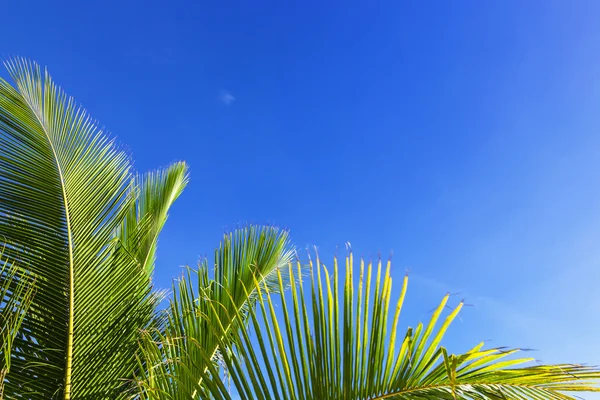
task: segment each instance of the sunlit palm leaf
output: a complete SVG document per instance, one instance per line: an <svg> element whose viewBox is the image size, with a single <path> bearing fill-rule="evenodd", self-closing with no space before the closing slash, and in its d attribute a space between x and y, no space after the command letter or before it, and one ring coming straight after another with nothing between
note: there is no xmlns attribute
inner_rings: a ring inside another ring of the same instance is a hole
<svg viewBox="0 0 600 400"><path fill-rule="evenodd" d="M346 261L345 280L340 292L337 260L331 277L319 261L311 269L310 288L304 286L299 265L295 272L290 264L288 278L281 278L279 294L274 293L259 280L248 288L260 292L256 310L250 309L250 329L222 331L217 337L228 337L220 343L228 349L222 352L222 359L237 393L243 399L449 399L575 399L563 393L578 391L597 391L600 372L596 369L575 365L540 366L518 368L514 367L532 360L507 357L516 351L482 350L482 344L462 355L449 355L440 344L447 329L462 307L462 302L436 327L450 297L445 296L427 325L419 324L415 329L409 328L402 338L397 336L397 327L408 281L406 276L396 304L391 304L392 282L389 262L382 275L381 261L375 269L361 261L357 290L354 281L351 254ZM214 371L203 374L206 380L212 379L214 384L206 389L215 398L231 398L228 388L216 380ZM290 294L280 294L289 277L291 285ZM221 325L218 321L210 323L219 331Z"/></svg>
<svg viewBox="0 0 600 400"><path fill-rule="evenodd" d="M258 294L244 289L254 282L255 276L262 276L261 283L276 291L279 287L278 270L286 270L293 254L288 241L287 233L276 228L251 226L226 235L215 253L214 265L210 266L205 259L197 272L188 271L184 278L174 284L174 295L168 311L168 322L164 331L147 331L142 347L145 361L148 368L138 382L144 398L163 399L206 398L208 394L206 387L221 384L218 378L205 381L202 377L205 373L216 372L220 356L220 345L225 339L217 336L212 324L218 321L222 324L221 329L225 332L238 329L244 322ZM235 318L227 319L228 315Z"/></svg>
<svg viewBox="0 0 600 400"><path fill-rule="evenodd" d="M155 238L166 216L165 207L159 206L157 215L150 215L138 199L139 189L131 175L128 157L113 145L84 111L68 98L38 66L23 60L16 60L6 64L17 88L0 79L0 243L6 247L5 255L9 262L24 266L36 277L36 293L13 347L13 367L8 375L5 390L7 397L85 399L109 398L117 394L124 378L130 377L134 367L139 328L149 326L157 299L151 292L149 273L153 259ZM143 215L124 228L124 221L136 206ZM125 239L118 232L136 232Z"/></svg>
<svg viewBox="0 0 600 400"><path fill-rule="evenodd" d="M158 235L162 229L167 219L169 210L174 201L179 197L188 182L187 165L182 162L178 162L164 170L160 170L136 176L133 183L134 195L136 202L132 204L124 222L119 232L119 238L122 245L126 248L139 264L150 276L153 272Z"/></svg>

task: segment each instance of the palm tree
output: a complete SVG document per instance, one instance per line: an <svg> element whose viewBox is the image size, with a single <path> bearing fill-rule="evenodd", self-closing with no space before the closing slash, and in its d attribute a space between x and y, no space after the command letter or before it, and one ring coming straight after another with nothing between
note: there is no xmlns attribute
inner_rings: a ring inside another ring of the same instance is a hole
<svg viewBox="0 0 600 400"><path fill-rule="evenodd" d="M337 261L331 277L319 261L302 267L294 262L287 232L271 227L250 226L225 235L212 264L203 259L196 271L189 269L175 284L169 306L163 312L157 308L165 293L153 289L152 280L157 241L171 206L188 183L187 168L184 162L141 176L132 171L129 157L101 132L88 114L67 97L38 65L19 59L6 63L15 85L0 79L0 249L0 334L3 359L0 369L7 399L160 399L231 398L229 383L241 398L329 398L478 399L525 398L568 399L567 391L594 391L600 375L595 369L572 365L514 368L522 360L502 358L512 353L498 349L482 350L481 344L465 354L451 355L440 345L444 332L461 307L452 312L439 330L434 329L448 299L444 299L428 325L409 330L401 341L397 338L396 329L407 282L406 278L396 308L390 311L391 281L389 263L382 280L380 263L373 282L372 264L361 265L356 293L352 255L348 256L341 297ZM303 285L304 275L310 275L310 285Z"/></svg>
<svg viewBox="0 0 600 400"><path fill-rule="evenodd" d="M3 265L19 265L35 278L35 293L12 345L11 369L5 380L5 397L10 398L110 398L121 392L124 378L132 377L137 364L136 357L139 330L152 324L160 294L153 291L151 281L157 237L165 221L169 208L187 183L186 164L177 163L165 170L140 178L132 173L129 158L100 131L90 117L59 89L46 72L42 73L38 65L19 59L6 64L16 87L0 79L0 246L4 248ZM5 274L0 276L0 287L6 283Z"/></svg>

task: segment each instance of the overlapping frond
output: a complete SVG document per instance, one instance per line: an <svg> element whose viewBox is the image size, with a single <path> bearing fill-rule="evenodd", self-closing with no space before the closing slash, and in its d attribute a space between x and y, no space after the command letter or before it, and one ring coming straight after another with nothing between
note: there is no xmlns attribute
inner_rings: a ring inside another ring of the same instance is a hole
<svg viewBox="0 0 600 400"><path fill-rule="evenodd" d="M12 355L12 347L22 322L29 308L34 291L34 279L28 272L18 267L7 262L3 256L3 249L0 249L0 351L3 355L0 358L0 399L4 399L4 380L6 375L10 370Z"/></svg>
<svg viewBox="0 0 600 400"><path fill-rule="evenodd" d="M290 264L286 280L281 276L279 293L274 293L258 279L248 288L260 294L256 307L249 310L249 329L220 331L218 337L226 338L221 343L227 350L222 352L222 362L240 399L401 399L405 400L446 399L575 399L564 393L578 391L599 391L600 372L596 369L577 365L560 365L515 367L532 360L513 358L516 350L506 351L499 349L483 350L481 344L465 354L449 355L441 343L446 331L461 309L461 302L439 323L449 298L445 296L427 324L408 329L402 337L398 337L398 323L409 279L404 279L398 300L391 304L392 282L389 263L382 274L382 262L375 266L361 262L357 289L353 276L352 255L346 259L346 271L342 288L336 260L332 276L317 258L316 265L310 264L311 271L310 287L304 286L299 263L296 269ZM231 399L230 389L221 381L214 378L217 369L204 373L204 379L213 381L207 389L214 398ZM282 289L289 278L291 289L286 296ZM222 325L217 321L211 324L218 331Z"/></svg>
<svg viewBox="0 0 600 400"><path fill-rule="evenodd" d="M271 227L250 226L226 235L215 253L214 266L210 267L207 260L203 260L198 271L188 270L186 275L174 284L174 295L168 311L168 322L164 331L148 331L142 344L143 360L147 367L137 381L144 398L163 399L205 398L210 395L206 388L218 380L218 374L208 381L202 376L211 371L216 373L224 338L212 324L219 323L222 330L227 332L243 328L248 314L257 298L256 291L245 289L259 277L260 282L275 291L280 287L277 271L286 270L293 256L293 252L289 244L287 232Z"/></svg>
<svg viewBox="0 0 600 400"><path fill-rule="evenodd" d="M153 259L155 238L164 220L170 199L139 201L136 194L139 190L130 172L130 162L125 153L119 151L88 115L60 90L48 75L36 64L18 59L6 64L16 87L0 79L0 245L4 246L7 261L25 268L36 277L36 293L13 345L13 367L7 376L5 388L6 397L85 399L110 398L118 392L124 378L130 377L136 363L135 357L139 329L148 325L153 316L156 299L151 293L149 272ZM128 227L143 244L132 246L132 242L119 240L117 233L123 230L123 222L137 204L146 216ZM141 186L150 196L162 191L154 182L163 182L162 177L149 178L150 184ZM180 190L164 190L172 194ZM138 260L143 253L146 261Z"/></svg>

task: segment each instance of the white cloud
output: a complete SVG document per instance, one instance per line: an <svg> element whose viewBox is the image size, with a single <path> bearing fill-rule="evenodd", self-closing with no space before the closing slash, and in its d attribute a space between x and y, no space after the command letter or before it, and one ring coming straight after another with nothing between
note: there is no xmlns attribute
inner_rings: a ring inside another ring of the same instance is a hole
<svg viewBox="0 0 600 400"><path fill-rule="evenodd" d="M229 91L225 91L225 90L221 92L220 99L222 103L228 106L232 104L236 99L234 95L232 95Z"/></svg>

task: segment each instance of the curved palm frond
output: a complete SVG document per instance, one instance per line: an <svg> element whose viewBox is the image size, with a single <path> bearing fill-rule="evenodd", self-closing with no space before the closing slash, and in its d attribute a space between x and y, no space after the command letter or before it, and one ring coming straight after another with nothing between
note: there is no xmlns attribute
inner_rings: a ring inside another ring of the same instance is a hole
<svg viewBox="0 0 600 400"><path fill-rule="evenodd" d="M5 255L9 263L25 266L36 278L36 292L13 345L13 367L6 380L5 393L8 398L48 399L61 397L65 399L110 398L118 393L123 379L130 377L135 366L139 329L149 325L153 317L157 298L151 293L150 274L156 236L166 217L166 210L183 186L169 185L162 175L147 180L139 189L130 172L130 163L126 154L118 150L83 110L64 94L38 65L18 58L6 64L16 87L0 79L0 245L6 246ZM164 190L165 197L147 201L141 192L153 195ZM136 217L124 222L137 206Z"/></svg>
<svg viewBox="0 0 600 400"><path fill-rule="evenodd" d="M137 175L133 181L133 197L137 200L132 203L118 234L121 243L149 276L153 274L158 236L167 219L169 210L174 201L179 197L189 181L187 165L183 162L177 162L165 169L147 173L143 175Z"/></svg>
<svg viewBox="0 0 600 400"><path fill-rule="evenodd" d="M142 344L143 361L146 366L137 382L143 398L162 399L205 398L208 394L206 387L212 385L213 380L205 381L202 375L214 369L219 362L224 337L217 337L210 325L219 322L224 333L243 327L247 316L257 298L256 291L244 289L254 282L256 276L261 276L260 282L275 291L279 289L279 277L277 271L286 270L293 256L293 251L290 246L287 232L273 227L250 226L225 235L220 246L215 252L214 268L209 267L207 260L202 261L198 271L193 272L189 269L184 277L173 285L174 295L169 308L166 326L163 331L147 331ZM197 276L197 281L193 283L192 275ZM236 317L227 320L227 315Z"/></svg>
<svg viewBox="0 0 600 400"><path fill-rule="evenodd" d="M378 263L376 273L372 264L361 261L357 291L354 283L352 254L346 260L346 272L341 293L336 259L332 277L318 259L311 267L310 289L304 287L299 262L296 272L290 264L287 278L280 278L280 290L275 294L258 279L249 289L260 293L256 309L250 309L249 329L220 331L221 321L211 322L217 336L226 338L219 344L228 350L222 352L222 361L239 397L243 399L399 399L408 400L441 399L575 399L564 393L579 391L599 391L600 370L579 365L516 366L533 360L508 357L518 350L482 349L482 343L463 355L450 355L440 344L448 328L461 309L462 303L453 309L437 329L436 327L448 302L448 294L443 298L427 325L419 324L415 329L409 328L403 337L398 337L398 322L408 284L406 276L397 302L391 305L392 281L389 261L382 277L382 262ZM218 378L218 369L214 368L202 376L212 383L205 388L214 398L232 399L228 387ZM283 285L289 280L291 292L283 295Z"/></svg>

